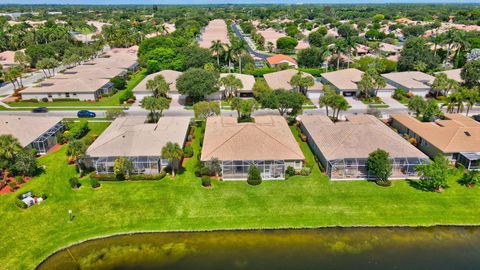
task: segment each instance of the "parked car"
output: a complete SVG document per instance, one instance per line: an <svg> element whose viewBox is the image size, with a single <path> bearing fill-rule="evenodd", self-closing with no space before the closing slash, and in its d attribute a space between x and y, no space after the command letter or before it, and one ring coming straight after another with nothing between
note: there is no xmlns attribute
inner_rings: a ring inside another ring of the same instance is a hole
<svg viewBox="0 0 480 270"><path fill-rule="evenodd" d="M96 117L96 114L93 112L86 110L80 110L79 112L78 110L77 117L82 118L92 118Z"/></svg>
<svg viewBox="0 0 480 270"><path fill-rule="evenodd" d="M30 112L35 113L46 113L48 112L48 108L44 107L39 107L32 109L32 111Z"/></svg>
<svg viewBox="0 0 480 270"><path fill-rule="evenodd" d="M473 115L473 119L474 119L479 122L480 122L480 114L476 114L478 115Z"/></svg>

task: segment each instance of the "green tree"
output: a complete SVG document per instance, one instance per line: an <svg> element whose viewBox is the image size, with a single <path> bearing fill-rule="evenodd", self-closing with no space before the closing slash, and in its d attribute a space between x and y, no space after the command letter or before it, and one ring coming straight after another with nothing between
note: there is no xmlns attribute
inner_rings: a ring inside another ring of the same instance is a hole
<svg viewBox="0 0 480 270"><path fill-rule="evenodd" d="M217 62L217 66L220 66L220 55L223 53L224 49L224 45L220 40L216 40L212 42L212 47L211 45L210 49L215 56L216 56Z"/></svg>
<svg viewBox="0 0 480 270"><path fill-rule="evenodd" d="M205 118L216 115L219 115L221 111L218 102L212 101L211 102L205 101L200 101L202 102L198 102L193 105L194 114L196 118Z"/></svg>
<svg viewBox="0 0 480 270"><path fill-rule="evenodd" d="M14 57L14 61L20 65L26 68L30 66L31 60L31 58L22 51L16 51Z"/></svg>
<svg viewBox="0 0 480 270"><path fill-rule="evenodd" d="M250 185L257 185L261 184L262 179L260 171L257 166L254 165L250 165L248 170L248 174L247 181Z"/></svg>
<svg viewBox="0 0 480 270"><path fill-rule="evenodd" d="M114 162L114 167L113 165L114 173L114 174L117 180L123 180L128 179L133 172L134 172L134 166L132 160L127 157L118 157Z"/></svg>
<svg viewBox="0 0 480 270"><path fill-rule="evenodd" d="M186 48L185 48L183 52L184 56L183 66L183 70L186 70L192 68L203 68L206 63L209 63L214 61L212 54L210 50L205 48L201 48L197 46L190 46Z"/></svg>
<svg viewBox="0 0 480 270"><path fill-rule="evenodd" d="M296 115L301 111L304 99L304 95L300 93L296 92L288 91L283 89L279 89L273 91L269 94L263 96L260 100L260 102L264 108L277 109L282 116L284 116L287 114L292 115Z"/></svg>
<svg viewBox="0 0 480 270"><path fill-rule="evenodd" d="M238 117L238 118L243 119L250 119L253 112L257 107L257 104L256 100L252 99L242 99L237 97L233 99L232 98L231 105L232 109L237 111Z"/></svg>
<svg viewBox="0 0 480 270"><path fill-rule="evenodd" d="M260 100L263 95L271 94L272 90L265 81L266 80L256 80L254 85L253 88L253 93L254 97L258 100Z"/></svg>
<svg viewBox="0 0 480 270"><path fill-rule="evenodd" d="M475 61L470 61L465 64L461 71L461 77L464 81L465 85L472 87L480 87L480 60L473 60Z"/></svg>
<svg viewBox="0 0 480 270"><path fill-rule="evenodd" d="M180 161L183 156L183 152L181 148L178 144L178 143L167 142L167 143L162 149L162 158L167 159L169 162L172 172L173 177L175 178L175 171L176 163Z"/></svg>
<svg viewBox="0 0 480 270"><path fill-rule="evenodd" d="M170 99L163 97L159 97L147 96L142 99L142 107L145 109L150 111L149 116L149 122L151 122L156 123L162 115L164 110L168 109L170 105Z"/></svg>
<svg viewBox="0 0 480 270"><path fill-rule="evenodd" d="M417 165L415 169L421 178L421 183L423 187L431 191L441 192L445 188L447 187L447 179L451 174L451 170L449 167L449 162L443 155L439 155L434 158L433 162L427 164Z"/></svg>
<svg viewBox="0 0 480 270"><path fill-rule="evenodd" d="M5 168L12 164L16 155L21 151L22 151L22 147L20 143L17 138L16 138L11 135L0 135L0 168Z"/></svg>
<svg viewBox="0 0 480 270"><path fill-rule="evenodd" d="M426 42L423 38L408 38L405 42L402 50L400 56L398 63L398 70L403 71L415 70L415 65L421 62L426 63L426 69L430 69L435 67L438 63L438 58L434 56L432 52Z"/></svg>
<svg viewBox="0 0 480 270"><path fill-rule="evenodd" d="M227 76L220 78L220 85L224 87L225 89L225 96L227 97L236 96L238 95L237 90L243 88L243 86L242 81L232 74L227 75Z"/></svg>
<svg viewBox="0 0 480 270"><path fill-rule="evenodd" d="M464 88L460 90L461 96L462 94L462 102L463 100L466 104L467 108L466 112L466 116L468 116L471 108L476 104L480 102L480 93L478 89L468 88Z"/></svg>
<svg viewBox="0 0 480 270"><path fill-rule="evenodd" d="M146 84L146 89L152 92L154 98L162 97L166 97L167 94L170 88L170 85L165 81L164 77L160 74L155 76L152 80L148 80Z"/></svg>
<svg viewBox="0 0 480 270"><path fill-rule="evenodd" d="M422 97L418 96L414 95L416 96L411 97L408 102L408 109L412 111L414 111L415 115L417 118L421 115L424 110L426 106L426 102Z"/></svg>
<svg viewBox="0 0 480 270"><path fill-rule="evenodd" d="M75 159L75 163L77 167L79 173L82 174L82 171L81 160L85 155L86 151L86 147L83 141L79 140L74 140L68 144L67 151L67 155L74 158Z"/></svg>
<svg viewBox="0 0 480 270"><path fill-rule="evenodd" d="M35 156L32 151L27 150L23 150L18 153L15 157L14 162L12 168L13 173L17 175L28 176L33 176L36 172L38 168L37 161L36 157Z"/></svg>
<svg viewBox="0 0 480 270"><path fill-rule="evenodd" d="M298 41L294 38L290 37L286 36L288 37L282 37L276 40L276 48L281 51L285 52L289 52L293 51L298 44Z"/></svg>
<svg viewBox="0 0 480 270"><path fill-rule="evenodd" d="M373 174L377 177L377 181L383 182L387 182L392 173L392 165L390 159L389 153L382 149L378 149L371 153L370 152L367 162L367 167L369 172Z"/></svg>
<svg viewBox="0 0 480 270"><path fill-rule="evenodd" d="M442 107L446 107L446 111L449 113L459 113L463 111L464 107L464 103L463 95L459 92L455 92L446 97L445 102L442 106Z"/></svg>
<svg viewBox="0 0 480 270"><path fill-rule="evenodd" d="M188 95L195 102L201 101L208 95L219 91L218 80L219 75L217 73L204 70L204 69L193 68L188 70L178 77L176 84L178 90L180 94Z"/></svg>
<svg viewBox="0 0 480 270"><path fill-rule="evenodd" d="M242 59L248 52L248 44L243 39L239 39L239 40L233 43L233 49L236 56L236 59L238 59L239 65L239 69L240 75L242 72Z"/></svg>
<svg viewBox="0 0 480 270"><path fill-rule="evenodd" d="M431 99L426 102L426 105L423 111L422 112L422 121L426 122L430 122L434 120L435 118L440 117L444 114L443 113L435 100L434 100Z"/></svg>
<svg viewBox="0 0 480 270"><path fill-rule="evenodd" d="M435 75L435 78L432 84L431 88L434 93L437 98L447 87L448 82L448 78L446 74L444 73L439 73Z"/></svg>
<svg viewBox="0 0 480 270"><path fill-rule="evenodd" d="M328 31L326 27L325 26L321 26L315 31L310 33L308 37L309 44L312 46L321 47L324 45L324 38Z"/></svg>
<svg viewBox="0 0 480 270"><path fill-rule="evenodd" d="M315 82L313 76L311 76L307 74L305 74L300 71L299 71L290 79L289 83L295 91L300 92L304 94L306 94L308 90L308 88L314 86Z"/></svg>

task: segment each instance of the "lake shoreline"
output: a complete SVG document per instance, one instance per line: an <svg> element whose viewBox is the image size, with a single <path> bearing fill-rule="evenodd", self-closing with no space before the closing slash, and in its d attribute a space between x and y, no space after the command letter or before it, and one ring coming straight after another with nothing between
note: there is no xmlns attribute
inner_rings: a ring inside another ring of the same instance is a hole
<svg viewBox="0 0 480 270"><path fill-rule="evenodd" d="M327 226L303 227L284 227L286 228L279 227L257 228L234 228L212 229L177 230L146 230L122 232L107 234L78 241L63 247L53 252L36 265L34 269L38 269L41 265L50 259L50 258L58 253L78 245L91 241L105 239L113 237L140 234L165 233L202 233L225 232L231 232L236 231L240 232L255 231L285 231L314 230L337 229L404 229L417 229L440 228L465 228L472 227L470 228L479 227L480 229L480 224L437 224L433 225L357 225L341 226L343 225Z"/></svg>

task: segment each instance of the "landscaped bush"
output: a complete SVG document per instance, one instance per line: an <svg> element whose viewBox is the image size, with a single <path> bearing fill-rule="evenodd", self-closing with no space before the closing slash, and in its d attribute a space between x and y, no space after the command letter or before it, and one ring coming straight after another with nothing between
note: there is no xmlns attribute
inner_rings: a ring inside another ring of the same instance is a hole
<svg viewBox="0 0 480 270"><path fill-rule="evenodd" d="M71 141L82 138L84 136L89 132L88 122L86 121L79 121L81 122L73 123L69 123L67 124L68 128L68 130L64 132L64 134L65 138L69 141Z"/></svg>
<svg viewBox="0 0 480 270"><path fill-rule="evenodd" d="M252 165L249 167L248 174L247 183L251 185L257 185L261 184L262 180L260 172L257 166Z"/></svg>
<svg viewBox="0 0 480 270"><path fill-rule="evenodd" d="M119 99L119 102L122 104L128 100L130 99L134 99L135 98L132 90L131 89L127 89L127 90L121 92Z"/></svg>
<svg viewBox="0 0 480 270"><path fill-rule="evenodd" d="M69 179L69 183L71 187L71 188L76 189L78 189L80 186L81 185L78 179L79 178L73 177Z"/></svg>
<svg viewBox="0 0 480 270"><path fill-rule="evenodd" d="M263 77L263 75L270 73L276 72L278 70L275 68L256 68L252 74L255 77Z"/></svg>
<svg viewBox="0 0 480 270"><path fill-rule="evenodd" d="M9 185L10 192L14 192L16 187L16 182L14 181L10 181L12 182L8 182L8 187Z"/></svg>
<svg viewBox="0 0 480 270"><path fill-rule="evenodd" d="M96 188L100 187L100 185L99 181L95 178L91 178L90 180L90 184L92 188Z"/></svg>
<svg viewBox="0 0 480 270"><path fill-rule="evenodd" d="M42 102L49 102L49 99L47 98L42 98L42 100L41 98Z"/></svg>
<svg viewBox="0 0 480 270"><path fill-rule="evenodd" d="M27 206L22 200L17 198L15 201L16 206L22 209L26 209L27 207Z"/></svg>
<svg viewBox="0 0 480 270"><path fill-rule="evenodd" d="M296 172L294 168L292 166L288 166L285 172L285 175L286 179L291 178L289 177L295 176Z"/></svg>
<svg viewBox="0 0 480 270"><path fill-rule="evenodd" d="M194 153L193 149L190 145L186 145L188 146L185 146L183 150L184 154L184 157L189 158L191 158L192 157Z"/></svg>
<svg viewBox="0 0 480 270"><path fill-rule="evenodd" d="M55 98L57 99L52 99L53 102L57 102L72 101L79 101L81 100L77 98L73 99L75 98Z"/></svg>
<svg viewBox="0 0 480 270"><path fill-rule="evenodd" d="M407 91L403 89L399 88L397 90L396 88L392 97L397 100L400 101L404 98L406 98Z"/></svg>
<svg viewBox="0 0 480 270"><path fill-rule="evenodd" d="M117 76L113 78L109 81L113 83L113 87L118 90L124 90L127 84L126 79L123 77Z"/></svg>
<svg viewBox="0 0 480 270"><path fill-rule="evenodd" d="M300 171L300 175L305 176L306 176L310 175L311 171L311 168L309 167L303 167Z"/></svg>
<svg viewBox="0 0 480 270"><path fill-rule="evenodd" d="M21 176L16 176L15 179L16 183L21 184L23 184L25 182L23 177Z"/></svg>
<svg viewBox="0 0 480 270"><path fill-rule="evenodd" d="M204 162L199 162L196 164L195 171L196 172L194 172L197 177L205 176L206 174L208 177L209 171L209 169L202 163Z"/></svg>
<svg viewBox="0 0 480 270"><path fill-rule="evenodd" d="M211 185L211 178L208 176L204 176L201 178L202 184L202 186L205 187L210 187Z"/></svg>
<svg viewBox="0 0 480 270"><path fill-rule="evenodd" d="M128 178L127 180L159 180L163 179L166 175L166 171L162 171L158 174L152 174L154 175L145 174L131 174ZM96 174L96 172L94 172L90 173L90 179L95 179L99 181L118 181L118 180L114 174Z"/></svg>

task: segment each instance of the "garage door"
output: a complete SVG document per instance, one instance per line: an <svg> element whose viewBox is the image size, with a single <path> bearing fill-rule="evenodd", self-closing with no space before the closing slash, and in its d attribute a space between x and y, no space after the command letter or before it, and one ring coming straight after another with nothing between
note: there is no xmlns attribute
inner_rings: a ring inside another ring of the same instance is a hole
<svg viewBox="0 0 480 270"><path fill-rule="evenodd" d="M391 97L392 95L392 91L378 91L377 94L378 97Z"/></svg>
<svg viewBox="0 0 480 270"><path fill-rule="evenodd" d="M307 93L307 97L310 99L317 100L322 96L322 93L317 93L319 92L315 93L316 92L312 93Z"/></svg>

